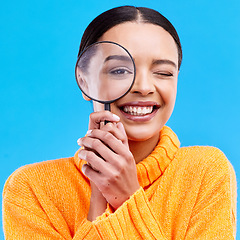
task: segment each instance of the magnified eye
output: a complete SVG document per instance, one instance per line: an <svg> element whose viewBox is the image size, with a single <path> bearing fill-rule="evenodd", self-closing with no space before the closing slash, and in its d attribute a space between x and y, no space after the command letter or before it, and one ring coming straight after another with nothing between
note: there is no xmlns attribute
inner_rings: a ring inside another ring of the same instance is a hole
<svg viewBox="0 0 240 240"><path fill-rule="evenodd" d="M129 68L123 67L114 67L116 68L109 69L108 74L108 79L111 80L119 80L124 81L122 80L130 81L131 78L132 80L133 74L133 70L132 72Z"/></svg>
<svg viewBox="0 0 240 240"><path fill-rule="evenodd" d="M125 68L116 68L118 69L113 69L109 71L109 73L115 75L119 75L132 74L132 72Z"/></svg>

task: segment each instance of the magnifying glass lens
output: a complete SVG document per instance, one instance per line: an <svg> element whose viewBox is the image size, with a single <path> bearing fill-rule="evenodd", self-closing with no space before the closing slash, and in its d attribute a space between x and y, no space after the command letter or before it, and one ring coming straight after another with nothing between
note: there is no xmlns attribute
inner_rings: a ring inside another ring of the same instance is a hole
<svg viewBox="0 0 240 240"><path fill-rule="evenodd" d="M134 81L135 77L135 65L133 59L130 54L125 48L118 44L113 42L97 42L86 49L80 56L77 62L76 67L76 77L78 85L84 94L93 100L103 103L110 103L118 99L126 94L130 89Z"/></svg>

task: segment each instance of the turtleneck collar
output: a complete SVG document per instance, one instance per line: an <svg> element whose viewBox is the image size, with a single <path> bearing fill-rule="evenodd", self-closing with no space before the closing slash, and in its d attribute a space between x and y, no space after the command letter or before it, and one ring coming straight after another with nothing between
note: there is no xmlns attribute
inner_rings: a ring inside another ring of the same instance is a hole
<svg viewBox="0 0 240 240"><path fill-rule="evenodd" d="M137 164L137 171L138 179L140 186L144 188L151 184L164 173L164 172L174 158L177 151L180 145L180 143L177 137L173 131L168 127L164 126L160 132L160 136L159 141L157 145L149 156ZM77 167L81 170L82 166L86 162L78 158L79 149L74 156L74 160Z"/></svg>
<svg viewBox="0 0 240 240"><path fill-rule="evenodd" d="M180 145L180 143L177 137L173 131L168 127L164 126L160 132L160 136L158 144L156 146L150 155L143 160L137 164L137 171L139 184L144 188L151 184L164 173L164 172L174 158L177 151Z"/></svg>

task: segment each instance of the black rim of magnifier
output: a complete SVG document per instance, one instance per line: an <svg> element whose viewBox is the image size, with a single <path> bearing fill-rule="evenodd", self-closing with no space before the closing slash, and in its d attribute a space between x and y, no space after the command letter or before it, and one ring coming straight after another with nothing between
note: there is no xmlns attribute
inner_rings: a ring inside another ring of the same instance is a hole
<svg viewBox="0 0 240 240"><path fill-rule="evenodd" d="M135 63L132 56L131 55L127 49L121 45L115 42L109 41L99 41L90 45L81 52L77 60L75 68L75 78L79 88L84 94L85 95L92 100L103 104L109 104L121 98L127 94L131 89L135 81L136 72L136 68ZM78 82L77 75L77 68L79 60L85 51L86 51L91 47L94 45L100 44L101 43L109 43L114 44L120 47L127 52L127 53L131 59L133 63L134 70L134 74L133 78L132 83L129 88L124 94L117 98L113 100L105 101L103 101L96 99L93 98L84 92Z"/></svg>

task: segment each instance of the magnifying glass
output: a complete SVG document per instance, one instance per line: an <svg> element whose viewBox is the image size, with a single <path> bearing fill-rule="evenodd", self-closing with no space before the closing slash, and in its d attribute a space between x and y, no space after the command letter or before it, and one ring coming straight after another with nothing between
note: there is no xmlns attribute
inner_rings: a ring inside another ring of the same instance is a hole
<svg viewBox="0 0 240 240"><path fill-rule="evenodd" d="M131 55L127 49L117 43L109 41L101 41L93 44L88 47L82 52L78 58L75 69L75 75L77 83L83 94L92 100L104 104L104 109L110 111L110 104L119 99L125 95L129 92L135 80L136 70L134 61Z"/></svg>

